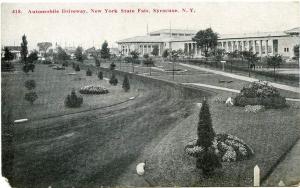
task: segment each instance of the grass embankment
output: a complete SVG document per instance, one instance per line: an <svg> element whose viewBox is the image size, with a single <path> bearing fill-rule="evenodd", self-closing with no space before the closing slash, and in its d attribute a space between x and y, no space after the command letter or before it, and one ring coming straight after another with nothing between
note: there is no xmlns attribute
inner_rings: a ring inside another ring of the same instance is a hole
<svg viewBox="0 0 300 188"><path fill-rule="evenodd" d="M234 135L242 139L253 148L255 153L254 157L249 160L231 163L223 163L223 168L212 177L207 179L203 177L201 170L196 169L196 160L188 155L184 154L184 148L187 143L196 137L197 126L199 109L195 108L193 115L180 123L171 131L164 138L155 148L146 160L147 162L145 179L153 186L249 186L253 186L253 166L258 165L261 170L261 177L266 176L273 167L295 142L299 137L299 126L300 120L299 115L299 109L292 107L279 110L271 109L261 112L257 114L245 112L243 108L237 107L227 107L223 104L215 103L211 98L210 104L214 128L217 133L226 133Z"/></svg>

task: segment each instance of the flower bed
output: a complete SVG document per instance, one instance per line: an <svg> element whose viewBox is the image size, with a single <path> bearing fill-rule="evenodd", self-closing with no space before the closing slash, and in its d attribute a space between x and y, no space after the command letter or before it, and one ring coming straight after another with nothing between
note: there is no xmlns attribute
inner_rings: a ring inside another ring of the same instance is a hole
<svg viewBox="0 0 300 188"><path fill-rule="evenodd" d="M90 85L82 87L79 91L81 94L106 94L110 92L107 89L100 86L97 86Z"/></svg>
<svg viewBox="0 0 300 188"><path fill-rule="evenodd" d="M222 162L234 162L249 159L252 155L253 157L254 153L252 149L242 140L234 136L227 134L218 134L215 138L215 139L211 148L209 149L213 149ZM203 154L203 149L201 146L197 146L196 144L197 140L196 139L191 142L185 147L185 153L189 155L197 158L202 156Z"/></svg>
<svg viewBox="0 0 300 188"><path fill-rule="evenodd" d="M234 105L243 107L249 105L262 105L266 107L267 108L281 108L286 107L286 101L284 97L280 96L280 95L279 91L274 87L267 84L269 83L260 81L258 82L253 82L246 86L244 86L240 93L235 97L234 101Z"/></svg>
<svg viewBox="0 0 300 188"><path fill-rule="evenodd" d="M260 105L246 105L245 108L245 112L248 112L257 113L264 110L264 106Z"/></svg>

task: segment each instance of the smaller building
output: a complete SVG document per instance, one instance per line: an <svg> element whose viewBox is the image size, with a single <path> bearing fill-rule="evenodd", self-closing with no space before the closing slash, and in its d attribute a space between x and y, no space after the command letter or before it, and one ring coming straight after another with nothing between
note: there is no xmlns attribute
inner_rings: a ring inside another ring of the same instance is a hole
<svg viewBox="0 0 300 188"><path fill-rule="evenodd" d="M1 55L2 59L4 57L5 49L6 48L8 48L11 53L13 54L15 60L16 58L17 60L21 58L21 46L5 46L2 48Z"/></svg>

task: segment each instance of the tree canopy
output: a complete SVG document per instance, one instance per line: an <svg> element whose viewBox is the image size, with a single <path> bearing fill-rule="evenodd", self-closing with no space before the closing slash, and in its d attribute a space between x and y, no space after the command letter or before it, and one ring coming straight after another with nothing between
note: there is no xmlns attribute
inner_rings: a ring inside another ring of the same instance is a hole
<svg viewBox="0 0 300 188"><path fill-rule="evenodd" d="M27 39L25 35L25 33L22 37L21 49L21 53L20 51L22 60L23 61L26 63L28 51L27 45L28 45Z"/></svg>
<svg viewBox="0 0 300 188"><path fill-rule="evenodd" d="M52 44L51 42L41 42L37 44L37 45L39 49L39 51L43 51L44 53L45 55L48 49L49 48L53 45Z"/></svg>
<svg viewBox="0 0 300 188"><path fill-rule="evenodd" d="M32 63L37 60L38 60L38 52L36 51L34 51L30 53L27 59L28 61L28 63Z"/></svg>
<svg viewBox="0 0 300 188"><path fill-rule="evenodd" d="M83 57L83 48L79 46L76 48L76 49L74 54L77 61L83 62L84 58Z"/></svg>
<svg viewBox="0 0 300 188"><path fill-rule="evenodd" d="M198 31L196 35L191 39L196 42L197 46L201 49L202 52L204 52L205 57L208 57L209 51L213 49L217 46L218 34L214 32L211 28L206 28L208 29Z"/></svg>
<svg viewBox="0 0 300 188"><path fill-rule="evenodd" d="M159 55L159 47L158 46L154 46L153 50L152 50L151 54L155 56Z"/></svg>
<svg viewBox="0 0 300 188"><path fill-rule="evenodd" d="M8 47L5 47L4 52L4 58L3 59L7 61L9 61L14 59L14 57L13 53L11 53Z"/></svg>
<svg viewBox="0 0 300 188"><path fill-rule="evenodd" d="M107 41L103 41L105 42L102 44L101 52L100 50L101 58L105 59L109 59L110 57L110 48L109 50Z"/></svg>
<svg viewBox="0 0 300 188"><path fill-rule="evenodd" d="M56 59L61 60L68 60L70 58L68 54L66 53L64 49L63 49L59 46L57 49L57 54L55 55Z"/></svg>

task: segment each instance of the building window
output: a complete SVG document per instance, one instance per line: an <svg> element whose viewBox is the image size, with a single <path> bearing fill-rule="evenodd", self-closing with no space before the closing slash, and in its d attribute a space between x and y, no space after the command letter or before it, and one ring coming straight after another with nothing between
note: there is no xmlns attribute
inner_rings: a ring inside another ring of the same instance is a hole
<svg viewBox="0 0 300 188"><path fill-rule="evenodd" d="M289 48L286 48L286 52L289 52Z"/></svg>

